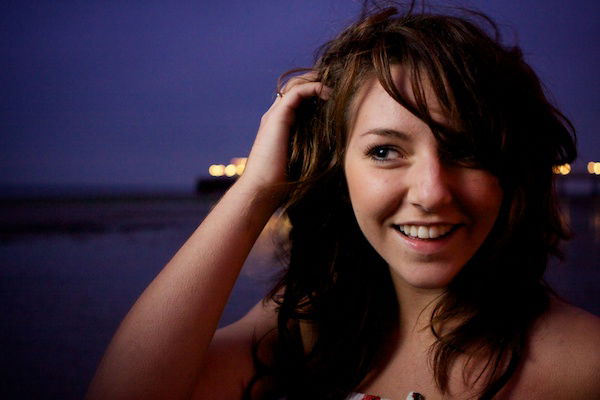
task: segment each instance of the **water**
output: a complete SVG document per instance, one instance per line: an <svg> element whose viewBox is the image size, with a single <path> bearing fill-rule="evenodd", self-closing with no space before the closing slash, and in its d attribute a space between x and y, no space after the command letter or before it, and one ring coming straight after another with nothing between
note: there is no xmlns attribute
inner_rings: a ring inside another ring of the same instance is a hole
<svg viewBox="0 0 600 400"><path fill-rule="evenodd" d="M155 196L122 196L115 198L105 195L79 200L81 192L69 200L42 200L25 202L5 199L0 202L0 309L2 317L0 368L0 398L36 398L77 399L82 397L104 350L120 321L138 296L193 231L209 210L216 198L197 198L184 193ZM600 203L588 200L571 200L565 203L567 216L578 234L567 249L568 264L552 266L546 277L567 300L596 314L600 314L599 282L600 264ZM225 325L239 318L264 295L270 284L270 276L280 268L273 256L272 238L264 233L257 243L243 269L221 322Z"/></svg>

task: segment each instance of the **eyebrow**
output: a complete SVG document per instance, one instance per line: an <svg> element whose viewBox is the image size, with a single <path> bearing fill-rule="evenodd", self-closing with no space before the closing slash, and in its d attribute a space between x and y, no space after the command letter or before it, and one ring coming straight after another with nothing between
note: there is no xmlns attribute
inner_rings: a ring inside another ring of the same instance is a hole
<svg viewBox="0 0 600 400"><path fill-rule="evenodd" d="M398 131L393 129L381 128L375 128L367 131L361 134L360 136L374 135L387 137L392 136L404 141L410 141L410 135L404 132Z"/></svg>

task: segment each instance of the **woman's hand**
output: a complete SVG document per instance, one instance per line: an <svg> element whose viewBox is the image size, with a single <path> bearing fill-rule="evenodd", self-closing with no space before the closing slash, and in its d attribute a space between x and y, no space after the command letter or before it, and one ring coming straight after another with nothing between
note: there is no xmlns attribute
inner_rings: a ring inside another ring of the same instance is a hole
<svg viewBox="0 0 600 400"><path fill-rule="evenodd" d="M328 100L331 89L323 85L319 82L315 82L316 72L310 72L291 79L278 95L275 101L269 109L263 116L243 174L240 178L241 183L261 192L265 191L273 193L277 193L286 180L286 169L288 161L288 150L290 130L295 120L295 112L303 100L316 96L324 100Z"/></svg>

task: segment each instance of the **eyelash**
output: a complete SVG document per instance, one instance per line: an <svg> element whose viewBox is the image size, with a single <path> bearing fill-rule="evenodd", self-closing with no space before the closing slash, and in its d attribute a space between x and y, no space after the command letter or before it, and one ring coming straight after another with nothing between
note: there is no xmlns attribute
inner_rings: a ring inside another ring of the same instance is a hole
<svg viewBox="0 0 600 400"><path fill-rule="evenodd" d="M401 152L396 148L392 146L386 145L373 145L366 150L366 155L375 161L383 163L392 160L389 158L389 152L396 152L399 158L404 158ZM377 152L383 151L387 152L385 156L381 156L377 155Z"/></svg>

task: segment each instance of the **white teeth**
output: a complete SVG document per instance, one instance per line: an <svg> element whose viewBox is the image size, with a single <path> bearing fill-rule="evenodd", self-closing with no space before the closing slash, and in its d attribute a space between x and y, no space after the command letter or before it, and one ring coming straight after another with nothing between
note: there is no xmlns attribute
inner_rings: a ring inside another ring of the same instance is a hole
<svg viewBox="0 0 600 400"><path fill-rule="evenodd" d="M406 231L407 234L414 237L418 237L418 227L416 226L410 226Z"/></svg>
<svg viewBox="0 0 600 400"><path fill-rule="evenodd" d="M437 237L441 235L440 233L440 229L436 226L429 228L429 238L433 238Z"/></svg>
<svg viewBox="0 0 600 400"><path fill-rule="evenodd" d="M423 239L435 239L444 235L448 233L453 227L453 225L439 225L428 227L429 226L407 225L400 225L399 230L408 236Z"/></svg>

